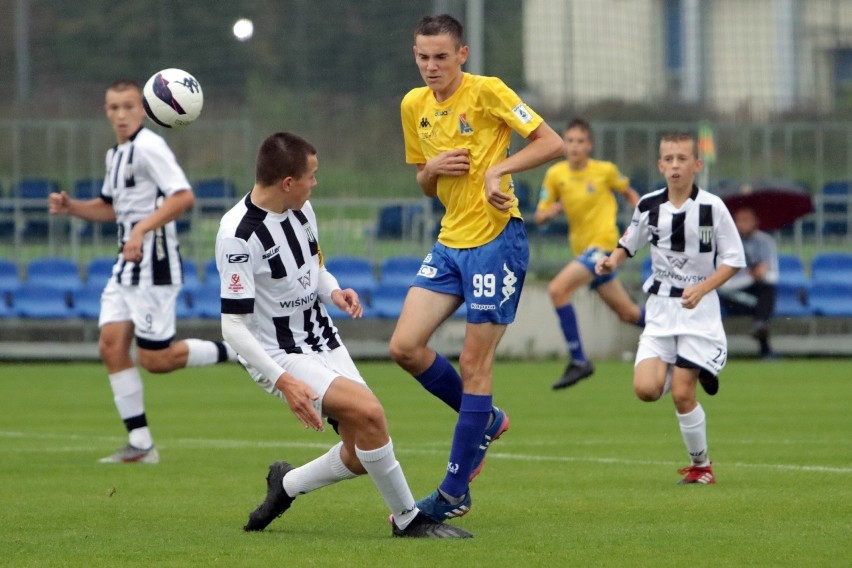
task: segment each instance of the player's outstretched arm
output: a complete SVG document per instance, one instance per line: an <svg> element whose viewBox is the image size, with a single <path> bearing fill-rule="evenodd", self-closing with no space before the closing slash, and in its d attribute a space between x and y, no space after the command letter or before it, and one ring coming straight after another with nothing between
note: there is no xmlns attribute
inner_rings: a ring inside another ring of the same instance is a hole
<svg viewBox="0 0 852 568"><path fill-rule="evenodd" d="M487 201L497 209L504 210L511 208L514 198L503 192L501 188L501 178L506 175L524 171L538 166L563 155L564 147L562 138L546 123L542 123L527 137L528 143L524 148L488 169L485 174L485 189Z"/></svg>
<svg viewBox="0 0 852 568"><path fill-rule="evenodd" d="M64 192L54 192L49 195L49 213L56 215L68 215L92 221L101 222L107 222L116 220L115 212L111 204L108 203L99 197L89 200L81 200L72 198Z"/></svg>

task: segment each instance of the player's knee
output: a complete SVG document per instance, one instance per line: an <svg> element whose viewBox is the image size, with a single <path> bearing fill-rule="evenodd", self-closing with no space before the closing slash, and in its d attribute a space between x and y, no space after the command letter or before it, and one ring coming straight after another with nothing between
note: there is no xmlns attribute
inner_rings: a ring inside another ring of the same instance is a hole
<svg viewBox="0 0 852 568"><path fill-rule="evenodd" d="M570 290L552 280L548 285L547 292L553 304L557 306L563 305L569 302L571 298L571 290Z"/></svg>
<svg viewBox="0 0 852 568"><path fill-rule="evenodd" d="M406 370L410 368L416 363L416 350L415 346L401 339L397 335L393 335L389 343L389 356L399 365Z"/></svg>
<svg viewBox="0 0 852 568"><path fill-rule="evenodd" d="M155 374L166 373L174 370L174 366L170 358L167 350L157 351L152 351L137 349L137 356L139 364L147 371Z"/></svg>
<svg viewBox="0 0 852 568"><path fill-rule="evenodd" d="M656 385L646 382L638 382L634 381L634 391L638 399L645 402L653 402L659 400L662 395L662 389Z"/></svg>

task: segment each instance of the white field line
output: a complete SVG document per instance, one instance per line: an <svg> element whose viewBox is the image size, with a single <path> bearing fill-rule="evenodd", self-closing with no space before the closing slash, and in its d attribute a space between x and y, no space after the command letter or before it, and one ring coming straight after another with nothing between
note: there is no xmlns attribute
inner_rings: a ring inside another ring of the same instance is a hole
<svg viewBox="0 0 852 568"><path fill-rule="evenodd" d="M70 442L74 445L62 445L54 447L18 448L13 449L0 447L0 453L28 453L94 451L102 444L122 444L126 438L114 436L94 436L28 433L24 432L0 431L0 438L63 441ZM325 442L281 442L194 438L178 438L169 440L166 444L158 444L158 448L162 449L171 447L192 448L236 449L289 448L326 450L330 444ZM488 454L489 459L500 459L527 462L569 463L574 462L608 464L665 466L680 467L682 463L669 461L628 459L612 457L566 456L550 456L538 454L507 452L496 452L492 450ZM751 463L746 462L725 462L725 467L763 469L767 470L842 474L852 474L852 467L841 467L814 465ZM448 452L447 443L430 447L412 448L397 446L396 451L401 454L434 455Z"/></svg>

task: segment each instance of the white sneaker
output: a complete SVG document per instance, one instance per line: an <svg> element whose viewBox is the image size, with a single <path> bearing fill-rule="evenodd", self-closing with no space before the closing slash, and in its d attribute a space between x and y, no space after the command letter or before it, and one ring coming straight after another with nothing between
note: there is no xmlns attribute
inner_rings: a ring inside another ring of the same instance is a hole
<svg viewBox="0 0 852 568"><path fill-rule="evenodd" d="M101 463L138 463L155 464L159 463L159 455L157 449L153 446L148 449L141 449L129 444L119 449L116 453L98 460Z"/></svg>

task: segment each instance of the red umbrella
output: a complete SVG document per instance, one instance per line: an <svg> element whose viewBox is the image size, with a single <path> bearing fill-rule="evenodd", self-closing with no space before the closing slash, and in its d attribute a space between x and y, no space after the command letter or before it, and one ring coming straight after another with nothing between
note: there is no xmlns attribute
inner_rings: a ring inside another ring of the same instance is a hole
<svg viewBox="0 0 852 568"><path fill-rule="evenodd" d="M759 181L752 184L745 184L734 186L730 184L720 187L718 192L733 215L739 208L747 207L753 210L757 216L760 230L773 231L789 225L798 219L814 211L811 194L807 189L788 182Z"/></svg>

